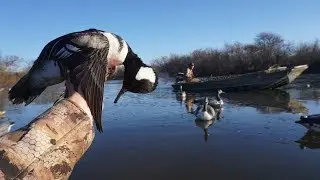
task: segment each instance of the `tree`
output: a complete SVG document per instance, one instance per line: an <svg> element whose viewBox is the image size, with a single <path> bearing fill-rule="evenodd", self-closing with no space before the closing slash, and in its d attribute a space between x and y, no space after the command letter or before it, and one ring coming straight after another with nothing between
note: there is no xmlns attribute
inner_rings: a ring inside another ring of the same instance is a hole
<svg viewBox="0 0 320 180"><path fill-rule="evenodd" d="M11 70L16 67L17 67L17 63L22 59L17 56L6 56L4 57L0 56L0 71L7 71Z"/></svg>

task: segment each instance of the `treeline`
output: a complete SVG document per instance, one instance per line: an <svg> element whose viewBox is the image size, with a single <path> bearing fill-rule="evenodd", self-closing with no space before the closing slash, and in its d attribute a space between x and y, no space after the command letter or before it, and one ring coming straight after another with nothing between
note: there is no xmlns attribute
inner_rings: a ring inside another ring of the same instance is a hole
<svg viewBox="0 0 320 180"><path fill-rule="evenodd" d="M314 42L295 44L284 40L281 36L273 33L265 32L260 33L254 38L254 42L250 44L244 44L237 42L233 44L226 44L223 48L219 49L207 48L209 49L199 49L194 51L189 54L181 55L171 54L173 55L158 58L153 61L153 66L161 73L167 73L171 76L175 76L179 72L185 72L187 67L190 62L194 62L196 75L200 77L213 75L214 76L219 75L238 74L252 72L266 69L274 65L287 66L291 67L296 65L309 64L309 68L305 73L320 73L320 51L319 40L315 40Z"/></svg>
<svg viewBox="0 0 320 180"><path fill-rule="evenodd" d="M286 66L293 66L297 65L308 64L310 68L304 73L320 73L320 44L318 40L311 42L296 44L286 41L278 34L266 32L263 32L256 35L253 42L249 44L245 44L238 42L231 44L226 44L223 48L219 49L208 48L206 49L198 49L188 54L181 55L173 54L155 59L151 65L160 73L164 73L174 77L179 72L184 72L190 62L194 62L196 75L201 77L201 76L237 74L252 72L266 69L273 65ZM33 64L30 64L18 72L16 69L22 65L23 59L16 56L0 56L0 88L12 85L26 73ZM120 68L114 76L107 78L110 79L123 79L123 68Z"/></svg>
<svg viewBox="0 0 320 180"><path fill-rule="evenodd" d="M4 57L0 55L0 89L6 87L10 86L16 82L22 77L25 72L14 72L14 71L18 66L19 62L20 62L23 60L17 56L4 56Z"/></svg>

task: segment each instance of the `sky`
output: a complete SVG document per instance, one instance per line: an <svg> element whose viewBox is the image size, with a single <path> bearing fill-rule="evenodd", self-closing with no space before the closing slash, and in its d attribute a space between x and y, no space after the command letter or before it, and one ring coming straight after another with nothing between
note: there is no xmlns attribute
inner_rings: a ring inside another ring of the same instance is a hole
<svg viewBox="0 0 320 180"><path fill-rule="evenodd" d="M2 0L0 4L0 50L2 55L16 55L27 60L35 60L45 45L50 41L64 34L91 28L96 28L117 34L124 38L132 48L145 62L149 63L156 58L173 54L185 54L200 48L218 48L223 47L225 43L239 42L250 43L259 32L275 32L287 40L298 42L312 41L320 37L320 0L221 0L217 1L213 0L151 0L147 1L137 0L87 0L54 0L50 1L38 0Z"/></svg>

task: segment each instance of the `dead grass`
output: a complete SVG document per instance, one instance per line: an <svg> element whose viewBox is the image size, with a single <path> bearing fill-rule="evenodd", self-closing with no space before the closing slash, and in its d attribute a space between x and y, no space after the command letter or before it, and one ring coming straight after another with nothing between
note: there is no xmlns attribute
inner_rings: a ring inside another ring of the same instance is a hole
<svg viewBox="0 0 320 180"><path fill-rule="evenodd" d="M7 72L3 71L1 72L0 70L0 88L4 88L13 86L24 74L25 73L15 72Z"/></svg>

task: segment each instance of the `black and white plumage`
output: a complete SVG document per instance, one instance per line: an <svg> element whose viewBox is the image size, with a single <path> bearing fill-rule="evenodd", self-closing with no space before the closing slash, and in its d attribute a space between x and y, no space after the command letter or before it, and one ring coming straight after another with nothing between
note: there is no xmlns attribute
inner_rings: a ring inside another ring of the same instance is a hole
<svg viewBox="0 0 320 180"><path fill-rule="evenodd" d="M95 29L89 29L87 30L70 33L57 38L49 42L44 48L28 73L24 76L13 86L9 92L9 99L15 104L25 103L27 106L49 86L60 83L68 78L76 91L81 90L84 98L87 102L96 124L98 130L102 133L102 124L101 122L104 84L108 76L112 75L115 71L117 66L124 65L125 68L123 86L116 100L126 91L137 93L147 93L152 91L156 88L158 81L157 75L152 68L143 63L141 59L134 53L127 43L118 35ZM65 94L69 93L66 90Z"/></svg>

